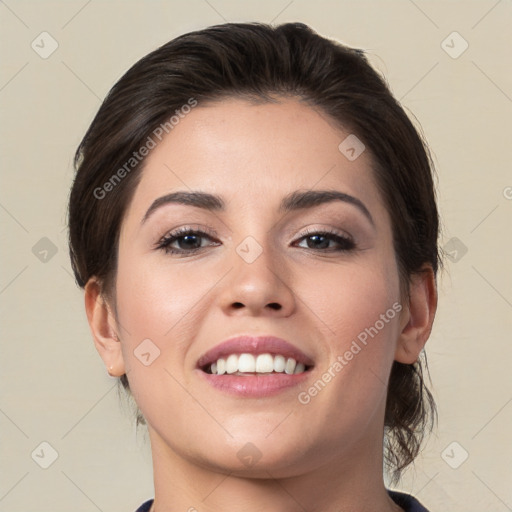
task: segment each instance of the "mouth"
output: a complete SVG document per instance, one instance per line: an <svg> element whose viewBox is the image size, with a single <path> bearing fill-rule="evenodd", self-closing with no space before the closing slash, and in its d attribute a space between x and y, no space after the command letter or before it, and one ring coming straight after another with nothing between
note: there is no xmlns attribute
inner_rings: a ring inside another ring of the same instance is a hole
<svg viewBox="0 0 512 512"><path fill-rule="evenodd" d="M284 373L290 375L303 373L310 370L313 366L298 362L294 357L287 357L281 354L262 353L258 354L248 353L243 353L239 354L233 353L225 357L220 357L216 360L203 366L201 370L208 374L219 375L232 375L245 376L264 375L280 373Z"/></svg>
<svg viewBox="0 0 512 512"><path fill-rule="evenodd" d="M219 375L240 373L245 374L259 374L276 373L297 374L311 369L314 365L313 359L289 342L283 339L272 336L246 336L238 336L227 340L209 350L198 359L196 367L206 373Z"/></svg>
<svg viewBox="0 0 512 512"><path fill-rule="evenodd" d="M240 336L226 341L210 350L200 357L197 363L197 368L207 381L216 388L226 392L244 396L268 396L295 385L303 381L314 367L313 359L292 344L280 338L269 336L260 337Z"/></svg>

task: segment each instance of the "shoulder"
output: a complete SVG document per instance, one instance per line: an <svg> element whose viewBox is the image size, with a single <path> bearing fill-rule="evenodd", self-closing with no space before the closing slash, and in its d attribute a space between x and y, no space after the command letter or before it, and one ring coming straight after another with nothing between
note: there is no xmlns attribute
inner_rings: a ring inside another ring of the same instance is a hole
<svg viewBox="0 0 512 512"><path fill-rule="evenodd" d="M149 512L150 509L153 502L153 499L150 499L142 504L135 512Z"/></svg>
<svg viewBox="0 0 512 512"><path fill-rule="evenodd" d="M390 496L396 504L403 508L405 512L429 512L418 500L411 495L395 491L387 490Z"/></svg>

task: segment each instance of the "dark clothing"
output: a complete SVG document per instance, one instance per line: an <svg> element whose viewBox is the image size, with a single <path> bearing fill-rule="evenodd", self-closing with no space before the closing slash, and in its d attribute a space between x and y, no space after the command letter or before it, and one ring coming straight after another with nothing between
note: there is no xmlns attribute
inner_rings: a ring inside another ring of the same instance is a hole
<svg viewBox="0 0 512 512"><path fill-rule="evenodd" d="M388 492L393 501L407 512L428 512L428 510L421 505L413 496L395 491L388 490ZM151 506L153 502L152 498L141 505L135 512L149 512Z"/></svg>

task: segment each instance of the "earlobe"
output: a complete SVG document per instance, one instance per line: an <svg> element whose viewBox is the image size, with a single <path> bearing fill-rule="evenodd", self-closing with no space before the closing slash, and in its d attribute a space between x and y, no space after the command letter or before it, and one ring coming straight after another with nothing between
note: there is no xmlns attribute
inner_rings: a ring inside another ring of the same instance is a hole
<svg viewBox="0 0 512 512"><path fill-rule="evenodd" d="M115 318L107 301L101 294L101 285L94 276L87 283L85 287L85 307L89 325L93 338L95 346L108 371L109 375L114 376L120 376L126 373L121 347L121 343L117 334Z"/></svg>
<svg viewBox="0 0 512 512"><path fill-rule="evenodd" d="M395 356L395 360L401 363L408 364L412 364L416 362L422 350L430 335L437 307L437 291L435 277L432 267L426 264L423 269L418 273L412 276L409 288L409 301L403 312L402 328L398 339Z"/></svg>

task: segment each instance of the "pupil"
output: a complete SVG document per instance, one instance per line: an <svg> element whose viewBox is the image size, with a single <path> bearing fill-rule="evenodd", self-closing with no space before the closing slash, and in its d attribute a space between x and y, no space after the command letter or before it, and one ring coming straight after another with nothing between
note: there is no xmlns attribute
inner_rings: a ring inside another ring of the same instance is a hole
<svg viewBox="0 0 512 512"><path fill-rule="evenodd" d="M197 238L199 238L195 235L186 235L184 236L183 236L181 241L183 246L184 244L186 248L197 248Z"/></svg>
<svg viewBox="0 0 512 512"><path fill-rule="evenodd" d="M322 243L316 245L312 248L318 248L320 244L321 246L322 244L322 248L324 248L328 247L329 240L328 240L324 237L320 235L313 235L309 237L310 241L311 239L315 239L317 241L323 238L323 246Z"/></svg>

